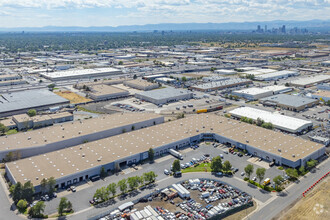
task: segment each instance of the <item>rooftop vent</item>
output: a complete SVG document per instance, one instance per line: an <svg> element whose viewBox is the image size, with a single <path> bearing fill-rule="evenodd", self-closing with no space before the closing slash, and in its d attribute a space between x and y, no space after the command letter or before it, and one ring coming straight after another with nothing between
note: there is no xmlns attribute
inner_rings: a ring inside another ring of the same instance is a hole
<svg viewBox="0 0 330 220"><path fill-rule="evenodd" d="M281 152L281 149L278 149L279 152Z"/></svg>
<svg viewBox="0 0 330 220"><path fill-rule="evenodd" d="M294 153L293 155L292 153L292 157L295 157Z"/></svg>

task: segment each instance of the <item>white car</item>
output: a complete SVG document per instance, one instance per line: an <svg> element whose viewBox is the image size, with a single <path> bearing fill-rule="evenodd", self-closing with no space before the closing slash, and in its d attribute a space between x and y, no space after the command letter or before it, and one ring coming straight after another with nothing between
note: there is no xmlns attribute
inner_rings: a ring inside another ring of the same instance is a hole
<svg viewBox="0 0 330 220"><path fill-rule="evenodd" d="M241 172L241 176L244 176L245 174L245 172Z"/></svg>
<svg viewBox="0 0 330 220"><path fill-rule="evenodd" d="M165 168L164 173L165 175L169 175L170 174L168 170L166 169Z"/></svg>
<svg viewBox="0 0 330 220"><path fill-rule="evenodd" d="M257 181L255 180L258 178L254 177L252 179L253 181Z"/></svg>

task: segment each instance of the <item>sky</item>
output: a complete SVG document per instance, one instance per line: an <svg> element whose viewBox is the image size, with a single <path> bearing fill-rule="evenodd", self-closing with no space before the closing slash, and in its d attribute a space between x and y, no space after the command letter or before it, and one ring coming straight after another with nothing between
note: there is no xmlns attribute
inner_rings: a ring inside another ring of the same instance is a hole
<svg viewBox="0 0 330 220"><path fill-rule="evenodd" d="M55 26L109 26L132 25L154 24L163 23L205 23L209 22L216 23L234 22L257 21L288 20L308 20L317 19L326 20L330 19L330 0L0 0L0 27L6 28L15 27L32 27Z"/></svg>

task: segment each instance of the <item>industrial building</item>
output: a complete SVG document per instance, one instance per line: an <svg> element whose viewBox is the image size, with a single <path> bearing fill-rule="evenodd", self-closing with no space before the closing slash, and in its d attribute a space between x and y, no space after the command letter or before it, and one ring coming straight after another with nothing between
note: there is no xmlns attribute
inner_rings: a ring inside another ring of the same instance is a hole
<svg viewBox="0 0 330 220"><path fill-rule="evenodd" d="M93 69L78 69L63 71L52 72L48 72L40 73L44 78L54 81L68 80L86 78L96 78L109 76L114 75L118 75L122 74L122 71L118 69L112 68L97 68Z"/></svg>
<svg viewBox="0 0 330 220"><path fill-rule="evenodd" d="M79 83L74 85L74 88L80 89L84 89L86 87L97 85L103 84L108 85L112 85L121 84L126 80L122 79L114 79L112 80L99 80L95 82L94 81L92 82L87 82Z"/></svg>
<svg viewBox="0 0 330 220"><path fill-rule="evenodd" d="M262 88L263 90L267 90L272 91L274 95L278 94L285 93L292 91L293 89L292 87L288 87L280 85L273 85L271 86L267 86Z"/></svg>
<svg viewBox="0 0 330 220"><path fill-rule="evenodd" d="M161 78L156 78L155 81L161 83L171 83L176 82L176 79L171 78L167 77L159 77Z"/></svg>
<svg viewBox="0 0 330 220"><path fill-rule="evenodd" d="M235 78L231 79L214 82L206 83L199 85L189 87L194 90L205 92L208 92L216 90L220 90L239 86L251 84L252 82L251 80L238 78Z"/></svg>
<svg viewBox="0 0 330 220"><path fill-rule="evenodd" d="M222 81L230 79L229 77L225 77L216 75L211 75L213 76L203 77L202 81L203 79L203 82L213 82Z"/></svg>
<svg viewBox="0 0 330 220"><path fill-rule="evenodd" d="M237 73L235 70L223 69L220 69L213 71L218 74L225 75L233 75Z"/></svg>
<svg viewBox="0 0 330 220"><path fill-rule="evenodd" d="M245 123L212 114L205 114L203 115L197 115L174 121L153 126L143 129L127 132L119 135L79 144L79 145L11 162L5 164L6 173L9 180L13 183L30 181L35 185L36 192L40 192L40 181L44 178L54 177L56 180L56 187L64 187L82 181L100 173L101 167L108 171L131 164L136 163L147 158L149 149L153 148L156 156L164 155L170 149L180 149L203 140L209 141L214 140L229 146L233 145L254 155L262 158L268 161L273 161L277 164L292 167L298 167L305 164L309 159L316 159L325 154L325 147L320 144L289 135L269 130Z"/></svg>
<svg viewBox="0 0 330 220"><path fill-rule="evenodd" d="M156 105L163 104L171 102L175 102L181 100L187 100L192 98L193 97L193 93L187 90L179 89L177 89L169 87L170 88L159 89L157 90L147 91L135 94L135 97L144 101L147 101L156 104Z"/></svg>
<svg viewBox="0 0 330 220"><path fill-rule="evenodd" d="M260 99L259 102L267 106L276 106L285 109L293 111L300 111L306 108L311 107L317 104L318 104L318 100L313 99L304 97L291 95L283 94L280 94L276 95Z"/></svg>
<svg viewBox="0 0 330 220"><path fill-rule="evenodd" d="M330 81L329 83L325 83L318 85L317 84L317 89L322 90L330 90Z"/></svg>
<svg viewBox="0 0 330 220"><path fill-rule="evenodd" d="M319 91L313 94L312 93L312 98L314 99L318 99L322 101L328 102L330 99L330 91L324 90L326 91Z"/></svg>
<svg viewBox="0 0 330 220"><path fill-rule="evenodd" d="M0 117L4 117L18 114L25 113L30 109L43 110L47 110L51 107L60 105L69 104L69 100L65 99L46 89L40 90L29 90L17 92L1 94L0 99Z"/></svg>
<svg viewBox="0 0 330 220"><path fill-rule="evenodd" d="M298 79L290 82L291 85L297 87L310 87L320 83L325 83L330 81L330 75L315 75L317 76L302 78Z"/></svg>
<svg viewBox="0 0 330 220"><path fill-rule="evenodd" d="M129 92L115 87L101 84L99 85L90 86L90 91L88 92L88 96L92 99L97 101L106 100L123 97L125 97L129 95Z"/></svg>
<svg viewBox="0 0 330 220"><path fill-rule="evenodd" d="M166 77L166 75L162 74L153 74L155 75L151 75L143 76L142 78L149 81L150 80L151 81L157 79L155 78Z"/></svg>
<svg viewBox="0 0 330 220"><path fill-rule="evenodd" d="M251 69L247 67L248 68L241 68L244 70L249 70L244 72L241 74L248 75L254 75L255 77L259 75L266 74L274 72L277 72L277 70L271 69L264 69L256 68L252 67Z"/></svg>
<svg viewBox="0 0 330 220"><path fill-rule="evenodd" d="M269 90L265 90L261 88L248 88L246 89L234 91L233 90L232 95L235 95L241 97L245 99L252 100L258 100L258 99L270 96L274 95L273 94L273 92Z"/></svg>
<svg viewBox="0 0 330 220"><path fill-rule="evenodd" d="M17 85L26 84L26 81L24 80L8 80L6 81L0 81L0 87L3 86L8 86Z"/></svg>
<svg viewBox="0 0 330 220"><path fill-rule="evenodd" d="M123 131L130 131L157 124L164 122L164 117L154 114L131 113L129 114L117 114L90 119L82 121L74 121L70 123L65 123L26 132L21 132L12 135L0 137L0 161L10 152L19 152L22 158L58 150L64 148L80 144L84 142L92 141L123 133ZM29 119L25 119L29 122L33 127L33 121Z"/></svg>
<svg viewBox="0 0 330 220"><path fill-rule="evenodd" d="M17 80L21 79L21 76L17 75L0 75L0 81L6 81Z"/></svg>
<svg viewBox="0 0 330 220"><path fill-rule="evenodd" d="M264 81L269 81L276 80L284 78L286 78L299 75L300 74L296 71L282 70L283 71L278 71L264 74L260 75L258 75L254 78L257 80Z"/></svg>
<svg viewBox="0 0 330 220"><path fill-rule="evenodd" d="M233 110L229 112L233 117L238 118L245 117L253 119L255 122L259 118L265 122L269 122L273 124L275 128L280 129L280 130L292 133L300 133L306 130L308 130L312 128L313 124L312 122L279 114L280 113L274 112L274 113L254 108L248 107L241 107Z"/></svg>
<svg viewBox="0 0 330 220"><path fill-rule="evenodd" d="M146 91L158 88L159 86L159 84L157 83L152 83L145 80L135 79L137 80L132 80L126 81L123 83L124 85L132 88L141 90Z"/></svg>

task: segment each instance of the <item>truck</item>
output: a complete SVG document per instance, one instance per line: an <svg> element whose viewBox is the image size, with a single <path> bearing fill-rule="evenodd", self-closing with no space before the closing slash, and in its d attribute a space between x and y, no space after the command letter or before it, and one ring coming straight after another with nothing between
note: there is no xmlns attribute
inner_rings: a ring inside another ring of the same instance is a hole
<svg viewBox="0 0 330 220"><path fill-rule="evenodd" d="M178 152L173 149L171 149L170 148L169 153L175 157L176 157L181 160L183 160L183 158L182 154Z"/></svg>
<svg viewBox="0 0 330 220"><path fill-rule="evenodd" d="M266 178L263 183L264 186L265 184L265 186L269 184L270 182L270 178Z"/></svg>

